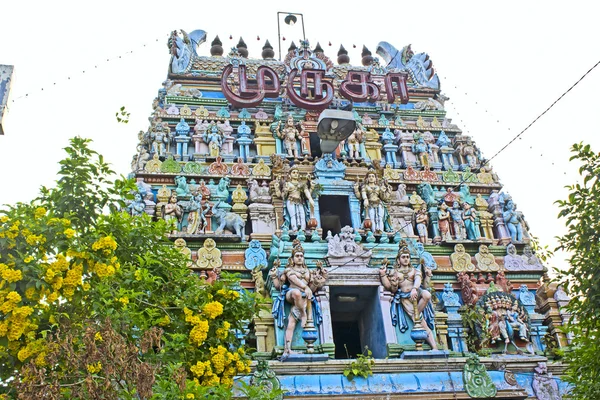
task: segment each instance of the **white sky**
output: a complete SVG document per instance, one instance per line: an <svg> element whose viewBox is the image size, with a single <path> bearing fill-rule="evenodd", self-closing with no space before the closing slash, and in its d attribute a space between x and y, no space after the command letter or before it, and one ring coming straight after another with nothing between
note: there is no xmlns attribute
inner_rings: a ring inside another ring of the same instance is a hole
<svg viewBox="0 0 600 400"><path fill-rule="evenodd" d="M78 135L94 139L93 148L104 155L118 173L128 174L139 130L146 130L152 101L167 73L169 57L166 41L170 31L204 29L209 37L198 53L207 56L210 42L218 33L226 49L235 45L241 34L250 48L250 57L259 58L264 39L269 39L277 54L277 11L304 13L306 34L313 47L319 41L327 54L335 61L340 42L350 51L351 63L358 65L363 43L374 53L378 42L385 40L399 48L412 43L414 52L428 52L441 79L442 91L452 99L447 104L448 116L474 138L484 155L490 158L600 59L597 23L600 3L589 1L505 1L501 2L461 1L326 2L308 1L293 3L278 1L145 2L13 1L0 5L0 64L16 65L9 112L5 116L5 136L0 136L0 204L33 200L41 185L51 186L69 138ZM597 121L600 66L517 141L492 162L504 185L528 220L533 233L552 246L555 236L564 232L563 222L557 220L555 201L566 197L564 186L575 181L577 166L568 162L570 144L583 140L600 152L599 125ZM290 27L282 23L283 49L301 37L301 26ZM118 124L114 115L122 105L132 114L128 125ZM554 265L564 265L563 257L555 257Z"/></svg>

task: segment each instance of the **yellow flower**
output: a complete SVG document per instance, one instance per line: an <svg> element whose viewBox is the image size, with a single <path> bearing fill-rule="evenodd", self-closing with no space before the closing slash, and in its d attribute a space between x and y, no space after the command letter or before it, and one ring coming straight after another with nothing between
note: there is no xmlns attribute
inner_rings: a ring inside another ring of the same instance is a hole
<svg viewBox="0 0 600 400"><path fill-rule="evenodd" d="M10 291L6 297L6 300L11 302L18 303L22 300L21 296L16 292L15 291Z"/></svg>
<svg viewBox="0 0 600 400"><path fill-rule="evenodd" d="M124 305L130 304L129 303L129 298L127 297L122 297L117 300L122 303Z"/></svg>
<svg viewBox="0 0 600 400"><path fill-rule="evenodd" d="M113 251L117 248L117 244L115 240L111 237L109 236L105 236L107 237L102 237L92 244L92 249L95 251L104 249L109 250L113 250Z"/></svg>
<svg viewBox="0 0 600 400"><path fill-rule="evenodd" d="M93 374L100 372L102 369L102 365L100 361L99 361L95 364L88 364L87 367L88 372L92 373Z"/></svg>
<svg viewBox="0 0 600 400"><path fill-rule="evenodd" d="M171 322L170 317L167 315L166 315L161 319L159 320L158 324L161 326L166 326L170 324Z"/></svg>
<svg viewBox="0 0 600 400"><path fill-rule="evenodd" d="M31 288L26 289L25 294L26 298L31 300L34 297L35 293L35 288L33 287L29 287Z"/></svg>
<svg viewBox="0 0 600 400"><path fill-rule="evenodd" d="M84 291L89 291L91 287L89 283L85 282L86 283L83 283L82 287Z"/></svg>
<svg viewBox="0 0 600 400"><path fill-rule="evenodd" d="M49 282L53 279L55 275L54 271L50 268L46 271L45 278L45 280Z"/></svg>
<svg viewBox="0 0 600 400"><path fill-rule="evenodd" d="M67 229L63 232L66 237L70 239L70 238L74 237L75 233L76 233L75 230L68 228L70 229Z"/></svg>
<svg viewBox="0 0 600 400"><path fill-rule="evenodd" d="M42 207L39 207L35 209L34 214L35 218L37 219L41 218L45 215L47 211L46 209Z"/></svg>
<svg viewBox="0 0 600 400"><path fill-rule="evenodd" d="M216 301L215 301L208 303L204 306L202 310L204 314L206 314L209 319L213 319L217 317L223 313L223 306L220 302Z"/></svg>
<svg viewBox="0 0 600 400"><path fill-rule="evenodd" d="M141 279L141 270L136 270L134 274L135 279L138 281L142 280Z"/></svg>
<svg viewBox="0 0 600 400"><path fill-rule="evenodd" d="M19 281L22 279L22 273L20 270L6 269L4 270L3 270L1 274L2 278L11 283Z"/></svg>
<svg viewBox="0 0 600 400"><path fill-rule="evenodd" d="M186 399L195 399L195 395L193 393L189 393L186 395Z"/></svg>
<svg viewBox="0 0 600 400"><path fill-rule="evenodd" d="M96 332L95 337L94 335L94 340L97 341L103 341L103 338L100 332Z"/></svg>
<svg viewBox="0 0 600 400"><path fill-rule="evenodd" d="M9 221L9 217L5 216L1 216L3 217L0 217L0 221L1 223L5 223L5 222Z"/></svg>
<svg viewBox="0 0 600 400"><path fill-rule="evenodd" d="M27 256L24 260L25 263L29 263L35 259L31 256Z"/></svg>

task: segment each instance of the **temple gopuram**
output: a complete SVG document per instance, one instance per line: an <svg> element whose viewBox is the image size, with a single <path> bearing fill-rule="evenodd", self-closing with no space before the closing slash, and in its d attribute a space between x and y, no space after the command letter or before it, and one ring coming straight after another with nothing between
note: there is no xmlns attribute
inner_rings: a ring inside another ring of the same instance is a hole
<svg viewBox="0 0 600 400"><path fill-rule="evenodd" d="M140 190L127 208L133 215L144 213L171 223L173 244L189 257L189 267L212 283L224 271L241 273L243 287L263 297L271 305L254 318L240 335L255 350L254 380L286 389L285 398L434 399L500 398L505 399L560 399L569 387L559 379L564 369L558 355L571 339L560 328L569 317L563 310L569 300L562 288L550 283L546 268L535 255L524 216L470 136L465 135L446 113L439 80L429 55L380 41L375 54L363 46L362 59L353 66L343 45L335 58L305 41L291 45L280 61L267 40L259 57L251 58L242 38L234 49L225 50L217 35L202 57L198 52L208 36L202 29L191 32L174 31L167 42L171 56L167 78L158 92L147 131L141 131L131 170Z"/></svg>

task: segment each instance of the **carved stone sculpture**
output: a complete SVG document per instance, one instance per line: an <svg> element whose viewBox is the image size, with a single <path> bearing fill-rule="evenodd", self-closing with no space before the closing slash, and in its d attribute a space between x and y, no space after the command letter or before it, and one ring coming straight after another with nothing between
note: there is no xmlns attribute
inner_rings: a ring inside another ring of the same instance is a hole
<svg viewBox="0 0 600 400"><path fill-rule="evenodd" d="M559 389L557 381L553 378L552 374L548 372L546 362L539 362L537 366L534 370L535 372L532 385L536 398L542 400L561 400L562 396Z"/></svg>
<svg viewBox="0 0 600 400"><path fill-rule="evenodd" d="M423 278L423 272L420 268L414 268L410 262L410 252L406 246L399 249L393 268L388 269L388 260L384 259L379 271L382 286L393 294L391 309L392 324L398 326L401 333L408 331L408 324L406 320L406 315L416 323L420 322L421 328L427 332L426 342L436 351L437 345L432 331L434 328L434 314L433 305L431 301L431 294L426 288L422 288Z"/></svg>
<svg viewBox="0 0 600 400"><path fill-rule="evenodd" d="M308 182L301 182L298 168L292 167L289 172L289 177L283 182L282 196L285 206L285 216L286 222L292 231L302 230L306 230L306 217L308 213L312 219L314 211L314 201L308 187Z"/></svg>
<svg viewBox="0 0 600 400"><path fill-rule="evenodd" d="M340 233L332 237L328 236L327 240L328 244L328 250L327 257L331 266L367 266L373 253L369 250L365 250L360 244L356 243L354 239L355 237L353 228L349 226L344 226Z"/></svg>
<svg viewBox="0 0 600 400"><path fill-rule="evenodd" d="M463 372L463 380L466 393L472 398L492 398L496 397L497 391L496 387L486 370L485 365L481 364L477 355L470 355L465 364Z"/></svg>
<svg viewBox="0 0 600 400"><path fill-rule="evenodd" d="M198 250L197 255L196 266L199 268L212 270L216 268L220 268L222 265L221 251L217 248L214 240L209 238L203 243L203 247Z"/></svg>
<svg viewBox="0 0 600 400"><path fill-rule="evenodd" d="M481 271L498 271L500 266L496 263L495 258L489 251L489 247L483 244L479 246L479 252L475 254L475 258L477 262L477 268Z"/></svg>
<svg viewBox="0 0 600 400"><path fill-rule="evenodd" d="M269 274L274 286L280 293L273 303L272 313L279 328L284 328L284 302L291 303L291 308L284 338L285 344L284 355L288 355L292 352L291 347L293 335L298 321L304 329L308 318L308 312L314 311L315 316L314 321L318 326L321 322L320 308L313 294L325 284L328 275L327 270L323 269L321 263L317 263L317 269L309 270L305 263L304 250L299 241L294 240L292 253L288 260L287 265L281 275L278 274L278 263L275 263ZM308 302L312 303L310 308Z"/></svg>
<svg viewBox="0 0 600 400"><path fill-rule="evenodd" d="M225 229L226 229L238 236L239 236L242 242L245 241L245 222L240 215L233 212L226 212L223 208L219 208L220 202L219 202L214 205L212 209L212 213L218 226L214 233L218 234L222 234Z"/></svg>
<svg viewBox="0 0 600 400"><path fill-rule="evenodd" d="M466 251L463 244L455 244L454 253L451 254L450 259L453 270L457 272L470 271L474 271L475 267L471 261L471 257Z"/></svg>
<svg viewBox="0 0 600 400"><path fill-rule="evenodd" d="M260 241L256 240L251 240L249 243L248 248L245 252L245 259L244 264L247 269L252 270L259 266L266 267L268 263L266 253L262 247Z"/></svg>
<svg viewBox="0 0 600 400"><path fill-rule="evenodd" d="M526 269L525 263L525 259L521 256L517 254L516 247L511 243L506 247L507 253L504 257L504 268L509 271L520 271Z"/></svg>
<svg viewBox="0 0 600 400"><path fill-rule="evenodd" d="M277 131L277 135L283 142L288 157L298 158L299 156L297 144L297 140L301 139L300 133L294 124L294 117L290 114L287 119L285 124L283 128L279 124Z"/></svg>
<svg viewBox="0 0 600 400"><path fill-rule="evenodd" d="M357 198L362 199L363 209L363 225L365 229L369 229L375 233L379 233L392 230L389 223L389 215L387 209L387 203L391 196L392 189L385 181L380 183L374 170L367 172L364 184L357 183L354 188Z"/></svg>
<svg viewBox="0 0 600 400"><path fill-rule="evenodd" d="M191 250L187 247L187 245L186 241L182 238L177 238L174 243L174 247L185 256L189 260L187 264L188 268L192 266L192 254Z"/></svg>

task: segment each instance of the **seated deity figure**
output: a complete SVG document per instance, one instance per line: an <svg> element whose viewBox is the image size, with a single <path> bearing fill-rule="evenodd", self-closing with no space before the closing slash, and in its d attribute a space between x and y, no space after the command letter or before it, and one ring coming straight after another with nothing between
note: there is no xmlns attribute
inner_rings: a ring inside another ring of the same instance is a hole
<svg viewBox="0 0 600 400"><path fill-rule="evenodd" d="M294 117L290 114L287 119L285 126L281 130L281 123L277 129L277 135L283 142L285 149L287 152L288 157L293 157L297 158L299 157L297 145L297 140L302 139L298 130L294 124Z"/></svg>
<svg viewBox="0 0 600 400"><path fill-rule="evenodd" d="M306 203L308 202L310 206L308 214L312 219L314 210L314 201L306 183L299 180L299 171L297 167L292 167L289 172L289 177L283 184L282 196L284 201L286 214L285 217L291 231L306 230L306 220L307 210Z"/></svg>
<svg viewBox="0 0 600 400"><path fill-rule="evenodd" d="M134 195L134 199L127 207L129 214L133 216L137 216L141 215L145 212L146 204L142 197L141 193L137 192Z"/></svg>
<svg viewBox="0 0 600 400"><path fill-rule="evenodd" d="M394 297L392 302L391 309L392 324L398 326L401 333L406 332L409 327L406 318L407 314L414 322L420 320L422 328L428 333L426 340L433 350L437 350L437 345L432 331L434 328L434 311L430 292L422 288L423 278L423 273L420 268L414 268L410 262L410 250L405 246L400 248L393 268L388 269L388 260L384 259L380 268L379 273L381 282L384 288L393 293ZM431 271L427 268L426 269L430 271L425 271L426 275Z"/></svg>
<svg viewBox="0 0 600 400"><path fill-rule="evenodd" d="M512 242L518 242L522 241L523 237L523 231L521 222L519 219L519 215L515 208L513 201L509 199L505 204L503 213L503 217L505 224L509 231L511 238Z"/></svg>
<svg viewBox="0 0 600 400"><path fill-rule="evenodd" d="M302 328L306 325L307 317L307 302L311 302L315 322L318 326L322 319L319 304L313 295L324 285L328 275L327 270L322 268L322 264L318 262L316 270L309 270L305 262L304 250L297 238L293 243L292 256L288 259L287 266L279 276L277 269L279 265L277 261L269 273L274 286L280 293L273 303L272 313L279 328L284 328L284 305L286 301L292 305L284 337L285 343L284 356L291 353L293 334L299 320Z"/></svg>
<svg viewBox="0 0 600 400"><path fill-rule="evenodd" d="M374 170L370 170L367 174L365 183L360 186L358 181L354 188L356 197L362 199L364 208L364 227L375 233L381 233L385 231L390 231L391 224L389 221L389 216L386 206L391 197L392 189L390 185L384 180L380 183Z"/></svg>
<svg viewBox="0 0 600 400"><path fill-rule="evenodd" d="M506 318L507 320L507 327L509 335L512 336L516 333L518 333L520 339L528 342L528 330L527 325L520 316L518 308L518 303L515 302L511 308L507 310Z"/></svg>

